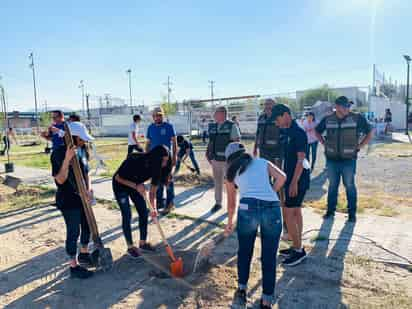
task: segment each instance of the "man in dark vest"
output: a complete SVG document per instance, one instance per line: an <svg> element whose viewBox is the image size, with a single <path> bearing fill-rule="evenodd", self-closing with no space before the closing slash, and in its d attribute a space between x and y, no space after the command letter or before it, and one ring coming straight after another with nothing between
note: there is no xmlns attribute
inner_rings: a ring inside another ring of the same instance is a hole
<svg viewBox="0 0 412 309"><path fill-rule="evenodd" d="M345 96L341 96L336 99L335 104L336 111L330 115L325 117L318 125L315 130L318 138L325 148L326 164L329 182L327 207L327 211L324 217L325 219L333 217L336 210L338 195L338 190L341 176L346 190L346 194L348 203L348 222L356 222L357 196L357 191L355 181L357 154L361 148L368 144L373 135L372 129L364 116L350 111L351 104Z"/></svg>
<svg viewBox="0 0 412 309"><path fill-rule="evenodd" d="M240 134L238 126L231 121L227 120L227 109L222 106L216 108L214 116L215 122L210 124L208 129L209 141L206 152L206 158L212 167L215 186L215 204L211 210L212 212L216 212L222 208L222 202L223 184L226 171L226 165L225 150L227 145L232 142L236 142L240 141Z"/></svg>
<svg viewBox="0 0 412 309"><path fill-rule="evenodd" d="M283 152L281 140L281 129L277 126L273 120L271 120L272 110L273 106L277 103L271 98L265 100L264 105L264 112L259 116L256 136L253 154L257 157L257 151L259 148L259 156L275 164L280 168L282 168L282 160Z"/></svg>

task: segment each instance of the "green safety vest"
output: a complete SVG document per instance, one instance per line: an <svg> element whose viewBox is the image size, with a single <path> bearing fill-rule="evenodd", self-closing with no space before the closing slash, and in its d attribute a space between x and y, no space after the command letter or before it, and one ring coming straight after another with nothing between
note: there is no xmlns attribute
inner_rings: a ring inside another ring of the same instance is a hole
<svg viewBox="0 0 412 309"><path fill-rule="evenodd" d="M326 117L326 129L325 152L327 158L336 160L351 159L356 159L357 155L358 147L358 142L357 126L358 114L350 113L346 118L342 120L337 117L335 113Z"/></svg>
<svg viewBox="0 0 412 309"><path fill-rule="evenodd" d="M232 121L226 120L219 128L217 123L210 123L208 131L211 145L210 154L212 159L218 161L226 161L225 154L225 150L227 146L231 141L231 134L232 128L234 124Z"/></svg>
<svg viewBox="0 0 412 309"><path fill-rule="evenodd" d="M269 121L265 113L258 118L258 134L257 138L258 144L260 151L261 156L268 160L272 160L275 158L282 158L282 146L280 138L280 129L273 121Z"/></svg>

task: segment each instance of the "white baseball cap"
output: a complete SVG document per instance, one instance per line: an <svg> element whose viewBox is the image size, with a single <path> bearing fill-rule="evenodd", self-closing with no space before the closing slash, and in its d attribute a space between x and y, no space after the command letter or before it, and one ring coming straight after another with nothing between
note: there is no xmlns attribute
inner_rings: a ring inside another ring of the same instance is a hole
<svg viewBox="0 0 412 309"><path fill-rule="evenodd" d="M228 144L225 150L225 157L227 161L229 160L232 155L237 154L243 153L245 152L245 148L244 145L238 142L231 142L233 143Z"/></svg>
<svg viewBox="0 0 412 309"><path fill-rule="evenodd" d="M87 142L93 141L95 139L88 133L87 129L83 123L79 122L72 122L68 123L70 130L70 131L73 136L77 136L81 139Z"/></svg>

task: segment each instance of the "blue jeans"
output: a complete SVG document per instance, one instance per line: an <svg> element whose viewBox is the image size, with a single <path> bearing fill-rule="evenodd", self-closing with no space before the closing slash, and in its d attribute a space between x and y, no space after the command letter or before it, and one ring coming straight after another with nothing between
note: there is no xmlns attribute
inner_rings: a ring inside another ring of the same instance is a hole
<svg viewBox="0 0 412 309"><path fill-rule="evenodd" d="M60 208L66 225L66 252L70 258L74 258L76 256L77 248L77 242L80 235L80 242L83 247L85 247L88 245L90 238L90 232L86 217L83 209L81 204L80 207L66 208Z"/></svg>
<svg viewBox="0 0 412 309"><path fill-rule="evenodd" d="M346 194L348 203L348 211L349 215L355 215L357 207L357 191L355 182L356 166L356 159L351 160L343 160L337 161L331 160L327 160L326 164L328 177L329 181L328 198L328 212L333 214L336 210L338 196L338 192L341 176L346 190Z"/></svg>
<svg viewBox="0 0 412 309"><path fill-rule="evenodd" d="M199 165L198 164L195 157L193 150L190 150L189 157L190 158L193 165L197 173L200 173ZM185 154L185 152L183 151L179 151L178 155L178 159L176 163L175 172L176 173L178 172L180 168L181 160Z"/></svg>
<svg viewBox="0 0 412 309"><path fill-rule="evenodd" d="M172 182L171 180L166 188L166 206L173 202L175 197L174 186L174 184L173 179ZM163 197L164 185L160 184L157 190L157 205L163 205L160 207L164 207L163 201Z"/></svg>
<svg viewBox="0 0 412 309"><path fill-rule="evenodd" d="M144 198L136 191L129 189L124 188L120 185L113 178L113 189L116 201L119 205L122 217L122 228L124 236L126 240L127 245L132 245L133 243L131 228L131 219L132 217L129 199L130 198L134 204L139 216L139 224L140 240L146 241L147 237L148 223L148 218L149 212L146 205Z"/></svg>
<svg viewBox="0 0 412 309"><path fill-rule="evenodd" d="M317 150L319 141L318 143L317 141L309 144L308 145L306 155L307 160L309 160L310 158L311 166L312 171L314 168L317 156ZM311 159L310 156L310 151L311 153Z"/></svg>
<svg viewBox="0 0 412 309"><path fill-rule="evenodd" d="M282 229L282 216L279 202L271 202L250 198L241 198L239 207L237 227L238 243L238 283L240 289L246 289L249 277L251 261L253 254L255 241L258 227L260 226L261 238L261 254L263 280L263 292L262 299L269 302L273 303L276 275L276 256L279 245L279 241Z"/></svg>

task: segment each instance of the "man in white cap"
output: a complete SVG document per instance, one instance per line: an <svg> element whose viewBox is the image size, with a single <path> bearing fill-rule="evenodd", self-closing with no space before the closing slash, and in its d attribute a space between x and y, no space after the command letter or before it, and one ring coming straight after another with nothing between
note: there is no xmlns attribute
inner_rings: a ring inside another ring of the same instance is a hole
<svg viewBox="0 0 412 309"><path fill-rule="evenodd" d="M52 173L57 187L56 196L56 203L62 214L66 225L66 252L69 257L70 273L71 277L83 279L90 277L93 273L86 268L92 265L90 256L88 252L88 245L90 238L90 232L77 186L71 163L73 157L77 155L87 189L91 194L91 184L88 175L88 156L85 147L86 143L92 141L93 137L88 133L86 128L81 122L71 122L69 126L73 137L74 147L68 148L64 144L54 150L51 155ZM77 242L80 235L80 247L79 254L77 254ZM58 130L59 137L63 137L65 133L63 130Z"/></svg>

